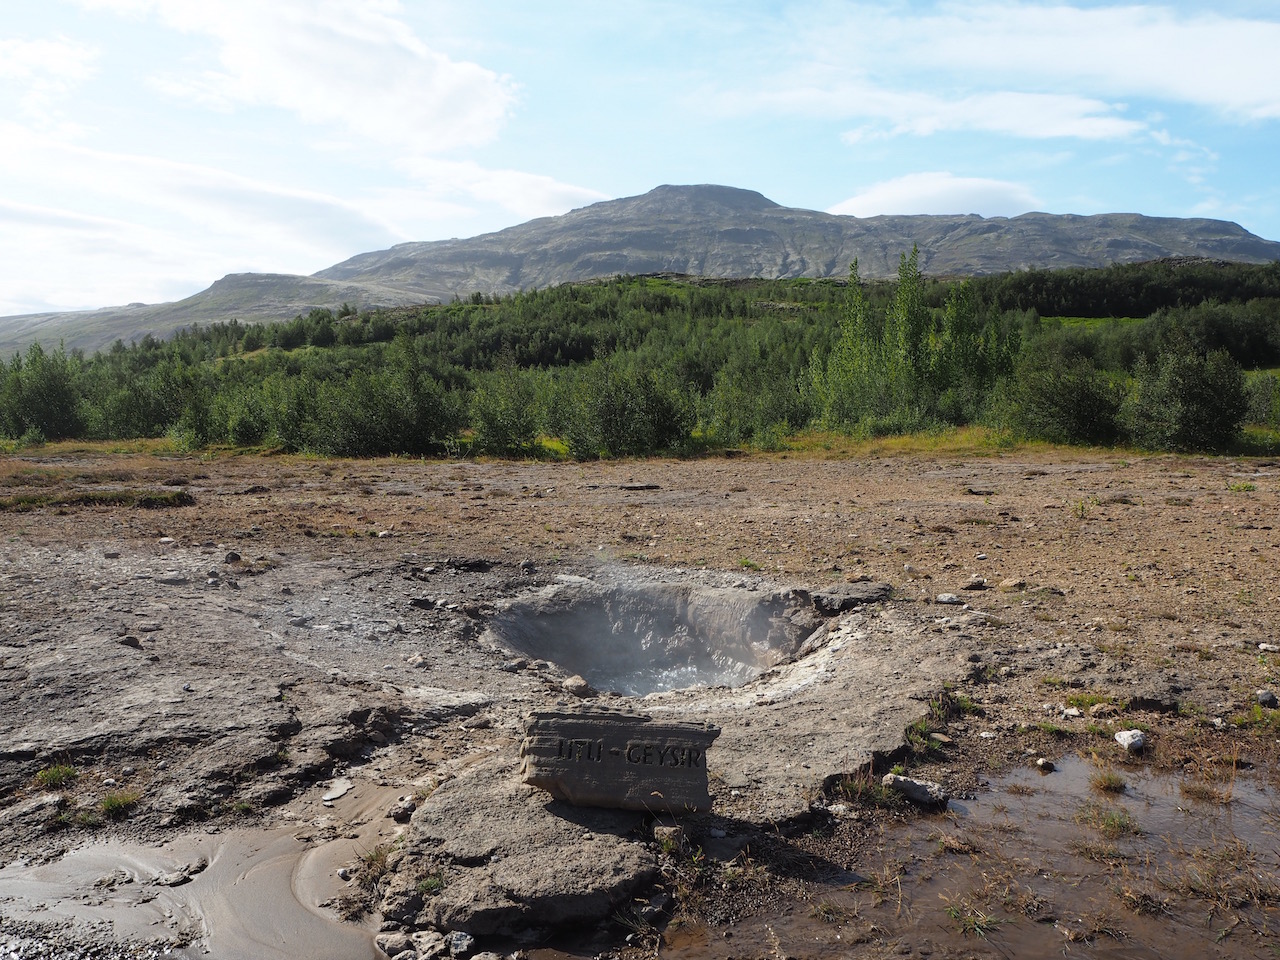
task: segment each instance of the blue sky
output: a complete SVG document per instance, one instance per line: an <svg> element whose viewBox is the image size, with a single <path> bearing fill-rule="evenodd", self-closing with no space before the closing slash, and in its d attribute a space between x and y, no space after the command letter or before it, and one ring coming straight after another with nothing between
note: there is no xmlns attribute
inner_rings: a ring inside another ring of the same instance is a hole
<svg viewBox="0 0 1280 960"><path fill-rule="evenodd" d="M1204 3L875 2L500 2L496 0L45 0L5 4L0 47L0 315L171 300L192 294L230 271L311 273L358 253L405 241L469 236L667 183L720 183L752 189L786 205L864 216L887 213L1138 213L1230 219L1269 239L1280 239L1280 4L1247 0Z"/></svg>

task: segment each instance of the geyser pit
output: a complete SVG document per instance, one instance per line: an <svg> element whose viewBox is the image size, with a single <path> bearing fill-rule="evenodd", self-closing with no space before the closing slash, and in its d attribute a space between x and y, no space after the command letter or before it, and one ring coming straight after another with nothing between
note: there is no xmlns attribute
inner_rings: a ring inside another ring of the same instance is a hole
<svg viewBox="0 0 1280 960"><path fill-rule="evenodd" d="M662 575L603 574L595 578L566 577L536 592L507 602L489 624L490 637L519 655L551 661L569 674L580 675L597 690L634 696L693 687L740 686L800 652L806 640L825 623L809 594L802 590L756 587L731 580L697 582L688 575L674 572Z"/></svg>

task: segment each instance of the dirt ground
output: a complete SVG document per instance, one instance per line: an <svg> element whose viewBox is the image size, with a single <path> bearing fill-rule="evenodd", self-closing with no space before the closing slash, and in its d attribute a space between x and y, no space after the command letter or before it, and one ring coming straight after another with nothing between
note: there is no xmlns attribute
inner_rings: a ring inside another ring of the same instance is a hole
<svg viewBox="0 0 1280 960"><path fill-rule="evenodd" d="M107 838L160 846L180 830L272 827L307 791L354 770L393 793L428 790L460 765L513 739L504 717L547 698L546 680L530 676L516 689L476 641L500 598L607 566L719 571L752 580L817 588L867 579L893 584L892 611L970 655L958 686L938 689L915 749L887 758L963 797L978 797L1000 772L1099 750L1122 768L1181 771L1225 761L1276 786L1278 715L1258 706L1259 691L1280 691L1280 467L1273 461L1023 450L1007 452L875 455L759 454L603 463L366 461L59 452L0 460L0 868L30 865ZM712 884L696 858L664 860L666 955L713 955L707 944L755 916L757 940L738 940L740 956L772 952L762 918L818 911L802 870L782 871L784 857L810 856L867 875L878 837L913 816L846 790L814 799L814 815L781 852L758 840L750 873ZM838 913L867 955L982 953L984 908L933 907L956 923L924 948L891 922L864 923ZM0 873L0 944L17 957L70 955L89 935L66 919L49 926L17 912ZM1257 889L1234 908L1258 938L1226 940L1219 955L1254 955L1278 904ZM651 951L661 924L644 921L580 948L586 952ZM1140 759L1127 758L1110 733L1141 728L1150 742ZM730 796L718 796L717 814L737 814ZM36 953L41 936L67 952ZM169 495L146 507L137 494Z"/></svg>

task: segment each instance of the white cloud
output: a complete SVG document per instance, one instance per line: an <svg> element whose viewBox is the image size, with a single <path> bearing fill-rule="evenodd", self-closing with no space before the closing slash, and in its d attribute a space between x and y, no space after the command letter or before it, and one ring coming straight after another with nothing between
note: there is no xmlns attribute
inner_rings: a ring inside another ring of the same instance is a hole
<svg viewBox="0 0 1280 960"><path fill-rule="evenodd" d="M217 62L192 75L160 75L151 80L158 90L225 111L241 106L264 106L288 110L308 124L344 130L356 149L369 144L414 156L431 155L490 141L502 126L516 98L513 82L478 64L454 60L424 43L398 16L400 5L386 0L273 0L269 3L246 0L80 0L83 5L134 15L152 14L172 29L210 38L216 46Z"/></svg>
<svg viewBox="0 0 1280 960"><path fill-rule="evenodd" d="M561 182L551 177L512 169L490 169L471 161L452 161L435 158L419 158L406 168L414 179L426 185L425 193L438 201L466 197L483 204L493 204L524 219L560 214L576 207L608 198L597 191Z"/></svg>
<svg viewBox="0 0 1280 960"><path fill-rule="evenodd" d="M59 118L58 104L93 75L99 52L91 46L61 37L32 40L0 37L0 82L14 86L19 92L12 102L17 106L17 113L28 122L46 128L55 125Z"/></svg>
<svg viewBox="0 0 1280 960"><path fill-rule="evenodd" d="M1143 123L1118 116L1116 108L1097 100L1066 95L1002 92L972 95L954 101L923 93L866 93L856 98L856 115L881 122L848 131L842 138L851 143L906 134L923 136L952 131L975 131L1037 139L1067 137L1089 140L1115 139L1140 133L1144 128Z"/></svg>
<svg viewBox="0 0 1280 960"><path fill-rule="evenodd" d="M828 213L864 217L883 215L946 214L964 214L975 213L985 216L1013 216L1036 209L1040 203L1028 188L1020 184L992 179L957 177L948 172L926 172L907 175L875 184L829 209Z"/></svg>
<svg viewBox="0 0 1280 960"><path fill-rule="evenodd" d="M950 131L975 131L1031 138L1068 137L1090 140L1130 138L1167 119L1158 112L1143 119L1125 117L1126 103L1137 98L1210 109L1239 122L1280 117L1280 22L1135 4L1125 6L1019 2L900 4L831 2L788 19L793 40L779 61L789 64L780 71L763 71L749 83L713 99L716 106L745 114L760 108L868 120L845 136L855 141Z"/></svg>
<svg viewBox="0 0 1280 960"><path fill-rule="evenodd" d="M137 300L152 301L193 293L227 272L256 271L311 273L354 253L410 238L389 222L374 217L354 203L316 192L252 179L200 165L91 149L37 134L12 124L0 124L0 179L10 187L0 238L0 261L6 264L5 302L0 310L27 312L40 304L68 310ZM21 196L60 198L55 204L21 201Z"/></svg>

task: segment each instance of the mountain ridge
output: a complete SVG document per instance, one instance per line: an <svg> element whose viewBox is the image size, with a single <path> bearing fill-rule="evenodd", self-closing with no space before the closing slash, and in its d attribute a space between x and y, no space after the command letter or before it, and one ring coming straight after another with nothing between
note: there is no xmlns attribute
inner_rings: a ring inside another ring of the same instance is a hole
<svg viewBox="0 0 1280 960"><path fill-rule="evenodd" d="M711 277L843 277L855 259L864 278L893 277L901 254L917 246L924 272L952 276L979 275L1029 268L1095 267L1174 257L1194 257L1259 263L1280 259L1280 243L1260 238L1232 222L1202 218L1149 217L1134 213L1084 215L1031 212L1012 217L985 218L977 215L889 215L861 218L782 206L757 192L723 185L663 185L640 195L601 202L466 239L414 241L356 255L308 276L280 274L229 274L194 296L171 303L0 318L0 355L6 355L35 339L91 350L149 334L162 337L194 322L282 320L316 307L336 308L344 302L360 308L443 301L477 292L494 295L619 274L667 273Z"/></svg>

